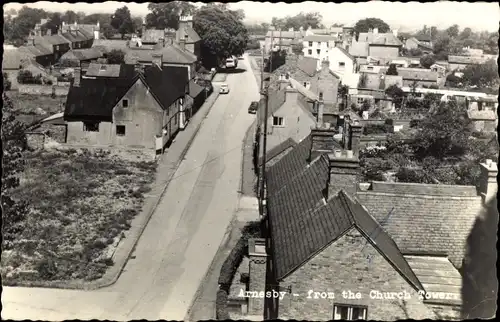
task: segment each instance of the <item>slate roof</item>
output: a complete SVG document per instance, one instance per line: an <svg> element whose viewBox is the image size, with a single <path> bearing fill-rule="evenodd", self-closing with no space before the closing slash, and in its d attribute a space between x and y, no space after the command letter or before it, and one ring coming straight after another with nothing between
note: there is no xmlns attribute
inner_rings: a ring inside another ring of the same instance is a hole
<svg viewBox="0 0 500 322"><path fill-rule="evenodd" d="M304 155L303 151L294 151L301 148L300 144L286 155L272 167L268 175L268 186L271 193L267 203L272 242L272 257L277 279L281 280L300 267L313 256L342 236L350 228L355 227L361 231L371 243L415 289L423 289L423 287L403 256L396 244L359 202L353 200L342 191L336 196L329 199L326 204L322 202L329 175L329 161L327 156L323 154L309 165L302 165L294 176L288 169L291 160L299 158ZM275 179L280 175L284 175L290 179L278 185Z"/></svg>
<svg viewBox="0 0 500 322"><path fill-rule="evenodd" d="M290 78L290 82L293 88L297 89L298 92L305 97L310 100L318 100L319 98L318 94L315 93L308 89L304 87L302 83L292 78Z"/></svg>
<svg viewBox="0 0 500 322"><path fill-rule="evenodd" d="M456 267L460 267L464 252L466 240L470 230L473 226L476 216L482 208L482 198L475 194L475 188L471 187L470 192L463 191L460 195L459 186L454 186L447 193L443 191L443 185L407 184L394 184L394 189L383 189L377 188L364 192L358 192L357 197L373 216L380 221L391 213L390 219L383 226L405 254L417 253L434 255L439 254L446 254ZM391 186L386 184L381 187Z"/></svg>
<svg viewBox="0 0 500 322"><path fill-rule="evenodd" d="M352 56L357 57L367 57L368 55L369 44L366 42L353 42L349 48L349 52Z"/></svg>
<svg viewBox="0 0 500 322"><path fill-rule="evenodd" d="M313 76L316 74L317 68L318 59L317 59L310 57L301 57L297 62L297 67L309 76Z"/></svg>
<svg viewBox="0 0 500 322"><path fill-rule="evenodd" d="M64 60L76 60L81 61L88 60L92 60L103 57L103 52L100 48L94 47L90 48L82 49L74 49L67 52L59 59Z"/></svg>
<svg viewBox="0 0 500 322"><path fill-rule="evenodd" d="M128 78L133 77L134 71L134 65L118 64L108 64L90 63L86 75L88 77L97 77L120 78Z"/></svg>
<svg viewBox="0 0 500 322"><path fill-rule="evenodd" d="M31 58L33 55L16 48L17 49L8 50L4 50L3 54L2 63L2 69L5 70L12 70L10 69L18 70L24 60Z"/></svg>
<svg viewBox="0 0 500 322"><path fill-rule="evenodd" d="M265 116L266 119L273 115L284 103L285 101L285 89L281 90L272 90L270 89L268 93L268 113L266 117ZM259 115L259 119L262 120L262 119L265 115L263 114L265 110L264 108L259 108L258 111ZM264 106L264 102L262 98L260 104L260 106Z"/></svg>
<svg viewBox="0 0 500 322"><path fill-rule="evenodd" d="M347 50L342 47L334 47L336 48L342 53L348 57L350 59L354 61L355 59Z"/></svg>
<svg viewBox="0 0 500 322"><path fill-rule="evenodd" d="M163 30L151 29L147 29L141 37L141 41L144 43L158 43L160 39L164 39L165 37L165 31Z"/></svg>
<svg viewBox="0 0 500 322"><path fill-rule="evenodd" d="M198 35L194 29L188 26L184 26L183 28L179 28L176 33L177 33L179 38L177 39L185 39L184 36L187 35L188 37L186 43L195 43L201 40L200 36Z"/></svg>
<svg viewBox="0 0 500 322"><path fill-rule="evenodd" d="M303 38L304 41L321 42L325 42L334 41L336 38L332 36L328 35L308 35Z"/></svg>
<svg viewBox="0 0 500 322"><path fill-rule="evenodd" d="M358 39L359 42L366 42L370 44L371 45L376 45L397 46L402 46L402 42L392 33L380 33L374 34L376 33L367 32L369 33L360 33Z"/></svg>
<svg viewBox="0 0 500 322"><path fill-rule="evenodd" d="M35 45L38 41L39 42L42 44L54 45L58 45L67 44L68 42L68 40L62 36L57 34L54 34L54 35L47 36L49 35L43 36L36 36L35 39Z"/></svg>
<svg viewBox="0 0 500 322"><path fill-rule="evenodd" d="M287 139L274 147L268 151L267 150L266 157L267 161L269 161L283 152L288 149L296 146L297 142L291 138L287 138ZM259 161L262 162L262 158L260 156Z"/></svg>
<svg viewBox="0 0 500 322"><path fill-rule="evenodd" d="M201 86L196 83L192 80L190 80L189 83L189 96L193 98L195 98L199 95L204 91L204 87Z"/></svg>
<svg viewBox="0 0 500 322"><path fill-rule="evenodd" d="M126 64L134 64L137 62L152 62L153 59L152 54L163 54L163 62L175 63L182 64L190 64L196 61L196 58L176 46L171 45L155 49L130 48L126 53L125 60Z"/></svg>
<svg viewBox="0 0 500 322"><path fill-rule="evenodd" d="M62 36L69 41L73 43L76 42L80 42L84 41L89 40L89 36L85 34L79 30L74 30L76 31L66 32L62 33ZM93 39L93 34L92 37Z"/></svg>
<svg viewBox="0 0 500 322"><path fill-rule="evenodd" d="M151 93L158 101L164 110L167 108L177 99L186 95L188 80L187 69L183 67L164 67L160 70L157 66L146 66L143 73L138 73L134 71L132 77L118 78L100 78L92 79L82 78L80 86L78 87L71 86L67 98L64 116L65 120L93 120L107 122L112 121L112 111L114 107L133 84L140 78L149 88Z"/></svg>
<svg viewBox="0 0 500 322"><path fill-rule="evenodd" d="M128 41L126 40L113 40L99 39L95 39L93 42L93 46L91 47L102 46L109 50L118 49L122 50L126 50L129 48L128 45Z"/></svg>

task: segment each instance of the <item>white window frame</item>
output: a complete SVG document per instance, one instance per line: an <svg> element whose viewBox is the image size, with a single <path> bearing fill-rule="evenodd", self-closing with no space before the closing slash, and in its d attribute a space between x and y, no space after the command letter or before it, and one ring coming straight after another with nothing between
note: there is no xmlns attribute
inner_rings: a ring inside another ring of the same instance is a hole
<svg viewBox="0 0 500 322"><path fill-rule="evenodd" d="M312 55L312 49L308 49L308 54L311 55Z"/></svg>
<svg viewBox="0 0 500 322"><path fill-rule="evenodd" d="M321 42L317 42L318 47L321 47Z"/></svg>
<svg viewBox="0 0 500 322"><path fill-rule="evenodd" d="M369 309L365 306L351 305L338 304L334 304L333 316L333 320L342 320L340 309L345 308L343 309L347 309L347 318L344 320L367 320L367 309ZM353 319L352 315L355 308L362 310L362 316L361 318Z"/></svg>
<svg viewBox="0 0 500 322"><path fill-rule="evenodd" d="M283 127L285 126L285 122L284 117L274 116L273 117L273 126L276 127Z"/></svg>

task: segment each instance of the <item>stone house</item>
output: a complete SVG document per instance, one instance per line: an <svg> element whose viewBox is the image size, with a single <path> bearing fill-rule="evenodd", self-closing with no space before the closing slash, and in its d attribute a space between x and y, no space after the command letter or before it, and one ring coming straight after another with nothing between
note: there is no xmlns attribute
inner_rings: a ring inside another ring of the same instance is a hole
<svg viewBox="0 0 500 322"><path fill-rule="evenodd" d="M75 22L73 25L63 23L63 24L57 33L67 39L70 44L70 49L78 49L91 48L93 44L94 38L95 40L94 30L90 31L87 28L80 25Z"/></svg>
<svg viewBox="0 0 500 322"><path fill-rule="evenodd" d="M129 74L124 77L110 78L83 78L79 76L80 70L75 69L75 77L67 97L64 115L64 119L67 124L67 144L86 147L113 147L143 150L154 154L160 152L175 136L185 119L183 103L188 90L189 79L185 67L160 66L155 64Z"/></svg>
<svg viewBox="0 0 500 322"><path fill-rule="evenodd" d="M366 33L360 33L357 41L361 43L368 43L368 51L367 56L386 58L394 58L398 57L403 44L401 42L392 32L388 33L378 33L378 27Z"/></svg>
<svg viewBox="0 0 500 322"><path fill-rule="evenodd" d="M462 277L460 273L468 236L484 206L495 197L497 189L495 178L498 172L496 164L489 161L481 165L483 172L480 187L379 182L359 183L359 144L363 126L355 123L345 123L342 139L335 139L336 127L329 127L318 121L308 137L296 145L267 171L266 224L264 239L252 240L249 244L249 291L281 292L282 296L263 298L249 297L248 302L248 314L266 319L343 320L458 319L462 302Z"/></svg>

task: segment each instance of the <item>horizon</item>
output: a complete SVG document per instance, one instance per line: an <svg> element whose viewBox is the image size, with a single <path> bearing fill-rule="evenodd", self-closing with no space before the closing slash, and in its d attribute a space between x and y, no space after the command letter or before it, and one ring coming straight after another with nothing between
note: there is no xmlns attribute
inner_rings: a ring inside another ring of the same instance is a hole
<svg viewBox="0 0 500 322"><path fill-rule="evenodd" d="M496 3L478 2L474 3L443 1L428 3L411 2L405 3L398 3L382 1L373 1L361 3L322 3L309 1L289 4L281 2L277 3L244 1L239 2L228 2L230 9L236 10L241 8L245 13L245 23L249 24L264 23L270 23L273 17L281 18L295 15L301 12L319 12L323 15L322 23L327 27L335 23L354 25L360 19L373 17L382 19L394 29L398 29L402 31L419 30L425 25L430 26L435 26L439 29L444 29L454 24L458 25L461 29L468 27L475 31L499 31L500 9ZM4 12L11 9L19 10L23 6L42 9L54 12L63 12L69 9L76 12L81 11L87 14L98 13L113 13L116 9L125 5L129 8L133 16L143 17L149 13L148 3L122 2L111 1L101 2L100 5L80 2L75 3L40 1L29 3L10 3L3 5ZM408 22L408 17L416 17L415 22ZM192 2L197 6L203 5L203 2ZM278 11L281 15L274 15ZM449 13L443 16L443 12Z"/></svg>

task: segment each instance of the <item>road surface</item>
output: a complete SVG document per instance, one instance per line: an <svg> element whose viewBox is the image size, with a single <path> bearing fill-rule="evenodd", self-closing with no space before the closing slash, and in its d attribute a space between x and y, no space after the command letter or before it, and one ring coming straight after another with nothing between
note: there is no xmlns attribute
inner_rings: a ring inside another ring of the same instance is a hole
<svg viewBox="0 0 500 322"><path fill-rule="evenodd" d="M89 319L126 321L138 319L155 320L183 320L198 288L222 240L227 227L238 205L242 143L245 133L255 116L246 113L250 102L259 99L258 89L247 56L239 63L244 72L229 74L225 82L231 87L229 95L220 95L203 123L199 132L139 241L133 255L116 283L112 286L94 291L67 290L32 288L4 287L2 295L2 319L23 319L59 321L73 319Z"/></svg>

